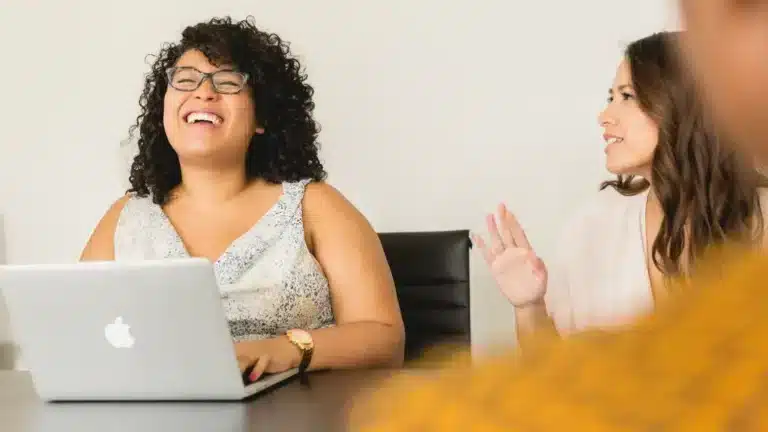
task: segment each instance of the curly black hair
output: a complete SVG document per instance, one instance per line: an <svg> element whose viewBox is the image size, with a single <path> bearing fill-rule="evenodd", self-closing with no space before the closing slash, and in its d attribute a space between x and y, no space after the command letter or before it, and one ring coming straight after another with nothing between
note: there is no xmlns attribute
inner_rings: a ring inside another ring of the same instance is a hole
<svg viewBox="0 0 768 432"><path fill-rule="evenodd" d="M145 79L144 89L139 100L141 111L129 132L132 139L138 128L138 154L134 157L130 172L128 192L143 196L151 195L154 202L159 205L166 203L171 190L181 183L181 174L178 157L169 142L164 130L163 119L164 98L168 87L166 70L174 65L185 52L192 49L200 50L213 65L230 64L249 75L248 83L253 90L255 117L265 132L252 138L246 156L246 174L248 179L261 178L272 183L305 179L324 180L327 175L318 157L319 147L317 140L320 127L313 117L314 104L313 99L314 90L307 82L307 77L299 61L291 54L288 43L275 34L259 30L250 16L236 23L229 17L217 18L183 29L181 42L166 45L159 51Z"/></svg>

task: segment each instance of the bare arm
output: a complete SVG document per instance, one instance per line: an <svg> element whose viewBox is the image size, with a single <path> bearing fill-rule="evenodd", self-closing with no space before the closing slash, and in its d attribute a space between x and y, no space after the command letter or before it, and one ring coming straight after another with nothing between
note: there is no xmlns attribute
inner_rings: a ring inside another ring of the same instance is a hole
<svg viewBox="0 0 768 432"><path fill-rule="evenodd" d="M564 336L561 331L569 332L573 327L573 306L571 290L571 281L568 275L568 267L565 262L567 258L563 254L569 251L559 248L547 270L547 283L545 295L527 306L515 307L515 317L517 341L521 348L527 346L534 337L557 337ZM567 230L563 238L573 237Z"/></svg>
<svg viewBox="0 0 768 432"><path fill-rule="evenodd" d="M404 341L404 328L391 273L378 236L363 215L334 188L324 183L308 184L304 202L304 219L314 250L314 254L324 271L329 282L335 318L337 323L336 327L310 331L316 345L310 368L315 369L373 366L401 366L403 361Z"/></svg>
<svg viewBox="0 0 768 432"><path fill-rule="evenodd" d="M473 234L473 242L481 251L500 290L515 308L515 317L516 333L519 345L524 346L534 337L559 335L545 303L544 298L548 288L549 280L547 268L533 250L522 227L513 214L508 211L505 205L501 204L498 209L498 222L493 214L487 215L486 220L490 237L490 244L486 244L482 237Z"/></svg>
<svg viewBox="0 0 768 432"><path fill-rule="evenodd" d="M559 336L553 320L550 316L543 299L528 306L518 307L515 308L515 319L517 340L521 348L525 348L533 337L554 337Z"/></svg>
<svg viewBox="0 0 768 432"><path fill-rule="evenodd" d="M92 233L84 249L81 254L80 261L109 261L114 260L114 235L120 213L130 197L127 195L114 202L99 222Z"/></svg>

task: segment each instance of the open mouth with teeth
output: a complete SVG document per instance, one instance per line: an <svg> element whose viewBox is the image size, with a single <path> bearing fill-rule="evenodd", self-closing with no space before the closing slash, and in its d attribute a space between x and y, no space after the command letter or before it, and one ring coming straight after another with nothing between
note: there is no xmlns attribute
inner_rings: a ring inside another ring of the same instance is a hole
<svg viewBox="0 0 768 432"><path fill-rule="evenodd" d="M609 145L613 144L617 144L623 142L623 138L615 137L613 137L609 139L605 142Z"/></svg>
<svg viewBox="0 0 768 432"><path fill-rule="evenodd" d="M220 125L222 122L222 118L215 114L204 112L192 112L187 115L185 120L187 124L199 124Z"/></svg>

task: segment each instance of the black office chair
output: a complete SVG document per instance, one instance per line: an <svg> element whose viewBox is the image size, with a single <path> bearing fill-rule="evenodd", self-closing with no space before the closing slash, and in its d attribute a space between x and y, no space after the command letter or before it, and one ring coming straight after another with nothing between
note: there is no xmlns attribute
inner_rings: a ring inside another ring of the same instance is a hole
<svg viewBox="0 0 768 432"><path fill-rule="evenodd" d="M383 233L379 234L395 283L406 332L405 362L419 359L430 347L447 346L454 348L468 348L471 342L470 331L470 302L469 253L471 246L468 229L455 231Z"/></svg>

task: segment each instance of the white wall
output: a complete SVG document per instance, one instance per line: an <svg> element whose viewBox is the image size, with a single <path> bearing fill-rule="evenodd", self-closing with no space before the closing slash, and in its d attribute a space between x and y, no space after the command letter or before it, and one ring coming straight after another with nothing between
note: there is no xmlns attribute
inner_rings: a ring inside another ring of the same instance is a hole
<svg viewBox="0 0 768 432"><path fill-rule="evenodd" d="M7 314L4 301L1 294L0 297L0 350L2 350L5 343L9 342L11 338L9 326L7 320ZM3 215L0 213L0 265L5 264L5 246L4 223ZM3 353L0 351L0 358L3 358Z"/></svg>
<svg viewBox="0 0 768 432"><path fill-rule="evenodd" d="M255 16L260 24L293 42L294 50L302 56L316 90L317 116L322 125L323 156L332 182L368 216L377 230L483 229L483 215L503 199L517 212L539 252L546 257L553 252L556 232L575 206L594 191L604 174L602 145L596 120L624 44L676 22L667 0L512 1L508 0L400 0L355 2L347 0L304 1L208 0L107 2L76 0L64 2L3 0L0 29L3 56L0 152L0 212L5 215L8 263L49 263L76 260L89 233L108 205L124 191L127 150L119 148L136 113L145 66L145 55L156 51L163 42L175 40L184 26L214 15ZM513 328L512 311L490 283L486 270L475 257L473 268L473 332L478 346L510 338Z"/></svg>

